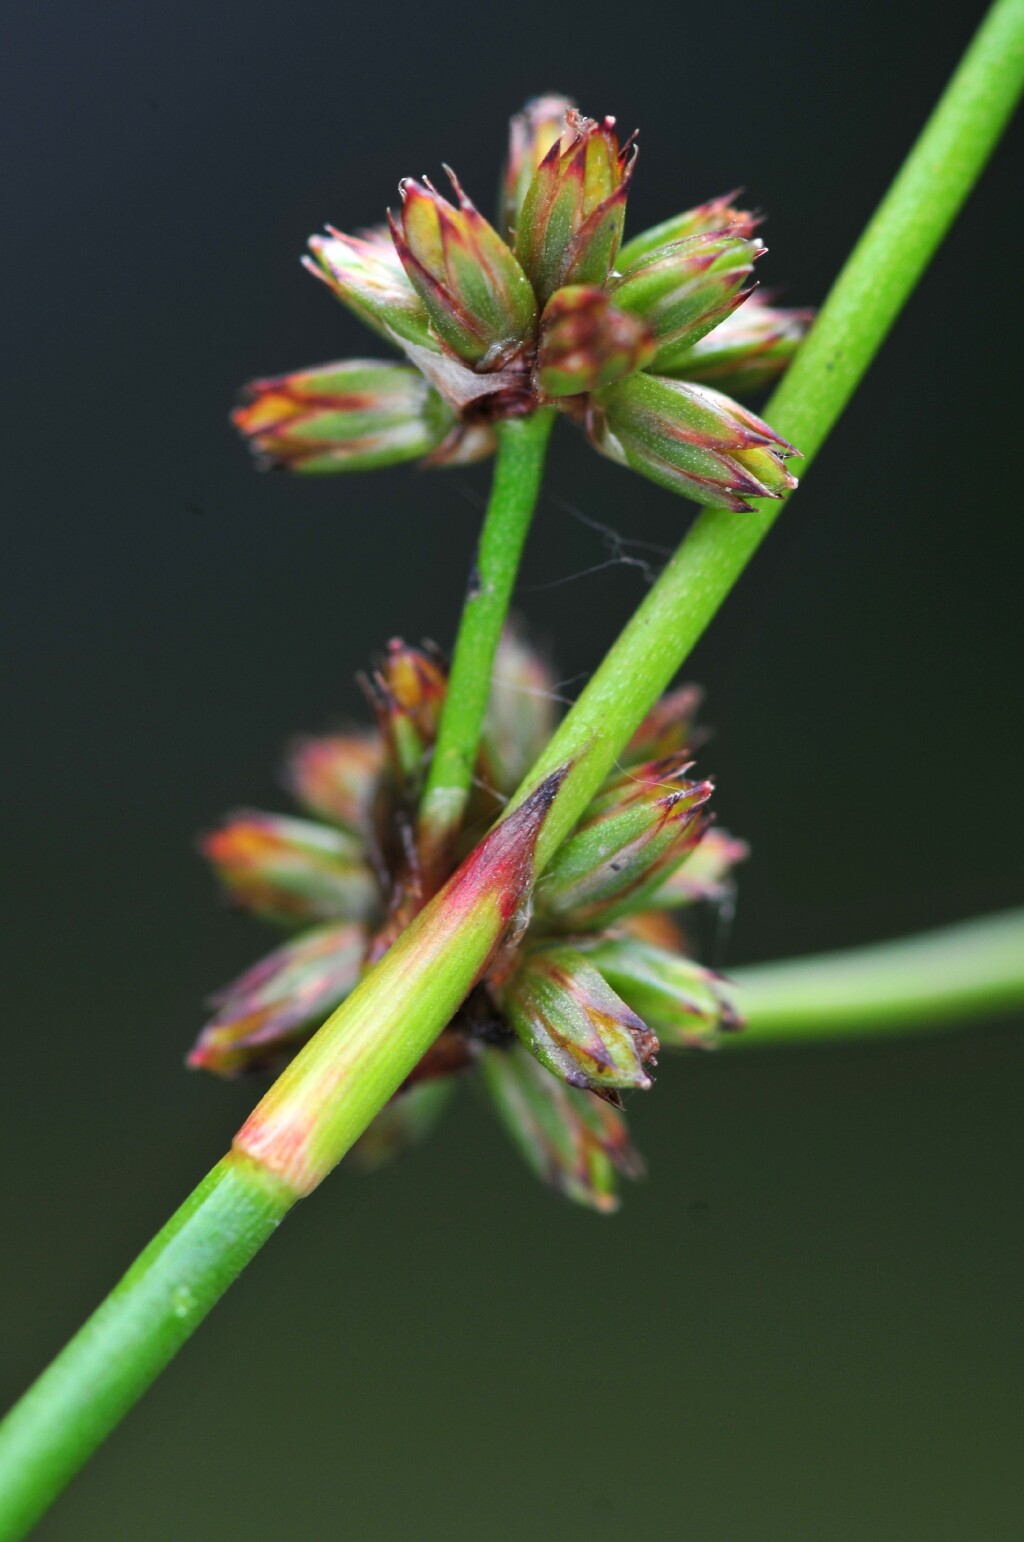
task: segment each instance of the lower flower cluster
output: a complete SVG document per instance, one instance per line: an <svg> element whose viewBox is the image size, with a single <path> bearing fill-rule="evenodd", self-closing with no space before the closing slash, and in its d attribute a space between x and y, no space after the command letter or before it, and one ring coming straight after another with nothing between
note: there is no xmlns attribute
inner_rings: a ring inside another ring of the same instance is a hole
<svg viewBox="0 0 1024 1542"><path fill-rule="evenodd" d="M617 1176L635 1177L643 1167L628 1137L621 1093L649 1087L659 1048L709 1047L739 1023L722 979L687 956L684 936L671 912L698 901L721 898L746 847L709 821L710 782L691 778L699 691L687 686L665 697L642 724L622 759L537 884L528 923L502 945L459 1012L355 1148L356 1161L374 1168L427 1135L461 1079L476 1077L532 1170L566 1197L600 1210L615 1208ZM364 684L377 722L373 732L306 739L294 745L287 764L287 783L308 818L241 811L204 839L204 849L229 896L243 908L292 933L287 940L213 999L214 1012L189 1056L189 1064L226 1076L279 1066L306 1041L448 875L427 876L417 850L416 815L446 689L446 664L436 652L395 642ZM539 657L510 632L499 649L489 711L460 858L501 809L554 728L553 683Z"/></svg>

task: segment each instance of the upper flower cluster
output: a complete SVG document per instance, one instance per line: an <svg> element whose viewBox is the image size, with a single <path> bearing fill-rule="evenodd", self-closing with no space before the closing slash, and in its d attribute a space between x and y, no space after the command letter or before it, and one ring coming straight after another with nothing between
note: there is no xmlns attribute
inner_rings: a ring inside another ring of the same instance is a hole
<svg viewBox="0 0 1024 1542"><path fill-rule="evenodd" d="M364 469L422 456L435 465L469 461L493 451L495 422L553 405L582 424L596 449L673 490L718 506L746 510L749 497L780 497L796 484L784 462L797 452L761 419L714 388L754 389L776 378L790 360L807 323L807 312L777 309L757 296L750 276L765 248L755 235L756 217L719 197L622 243L627 195L636 160L635 142L620 145L612 117L599 122L581 116L566 97L538 97L513 119L502 200L503 235L482 216L449 169L450 198L425 178L401 181L402 209L383 226L351 237L334 230L312 239L306 264L362 321L404 353L409 364L351 361L252 382L234 421L267 462L306 472Z"/></svg>
<svg viewBox="0 0 1024 1542"><path fill-rule="evenodd" d="M685 955L683 937L668 916L675 907L720 895L745 847L707 820L711 783L690 779L699 692L684 687L656 706L536 887L529 917L519 917L453 1021L357 1146L357 1157L374 1164L426 1133L461 1074L481 1077L501 1119L534 1170L568 1197L600 1209L613 1207L616 1173L632 1174L639 1167L620 1110L620 1089L648 1088L658 1046L705 1046L736 1022L723 981ZM205 839L205 850L230 895L243 907L295 934L223 992L189 1059L192 1065L228 1075L288 1058L344 998L429 896L411 831L447 685L444 663L435 653L394 643L365 685L377 720L376 733L307 739L293 748L286 779L308 818L242 812ZM552 681L537 656L509 635L499 652L463 852L497 813L552 730Z"/></svg>

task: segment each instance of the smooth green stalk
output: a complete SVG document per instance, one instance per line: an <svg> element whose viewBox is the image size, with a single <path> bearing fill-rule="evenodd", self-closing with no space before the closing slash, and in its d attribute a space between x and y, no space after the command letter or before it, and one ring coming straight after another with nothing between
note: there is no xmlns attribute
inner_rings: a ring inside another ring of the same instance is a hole
<svg viewBox="0 0 1024 1542"><path fill-rule="evenodd" d="M68 1480L153 1381L288 1212L299 1196L245 1157L232 1153L217 1165L176 1212L58 1358L44 1372L0 1427L0 1539L5 1542L24 1536Z"/></svg>
<svg viewBox="0 0 1024 1542"><path fill-rule="evenodd" d="M973 1022L979 1017L1024 1010L1024 908L891 942L739 969L730 976L737 1004L747 1021L745 1031L722 1041L730 1048L751 1048L926 1030L946 1024Z"/></svg>
<svg viewBox="0 0 1024 1542"><path fill-rule="evenodd" d="M540 487L547 443L555 417L553 409L541 409L527 418L510 420L497 425L498 451L492 488L457 636L436 744L421 805L420 836L428 866L439 864L460 826L469 795L488 698L495 656Z"/></svg>
<svg viewBox="0 0 1024 1542"><path fill-rule="evenodd" d="M258 1163L280 1174L302 1173L302 1183L259 1177L252 1163L228 1158L133 1267L120 1286L0 1428L0 1540L12 1542L49 1503L80 1462L142 1391L271 1230L298 1190L305 1190L338 1160L393 1086L397 1086L413 1053L426 1050L475 976L469 965L487 955L490 921L469 904L456 922L446 921L443 890L276 1084L248 1127ZM839 279L800 357L767 411L773 425L809 455L821 445L984 164L1012 108L1024 77L1024 0L997 0L899 177ZM572 768L532 850L538 868L551 856L650 707L703 631L779 512L777 506L747 516L704 512L568 717L517 798L520 805L548 773L571 761ZM180 1320L173 1309L195 1299L197 1306ZM331 1069L336 1056L346 1065L343 1079ZM255 1193L267 1196L255 1222Z"/></svg>

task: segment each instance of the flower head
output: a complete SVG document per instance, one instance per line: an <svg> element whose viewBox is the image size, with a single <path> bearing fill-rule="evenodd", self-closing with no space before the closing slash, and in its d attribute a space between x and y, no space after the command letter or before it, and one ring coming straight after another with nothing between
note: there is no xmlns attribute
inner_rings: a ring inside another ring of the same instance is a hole
<svg viewBox="0 0 1024 1542"><path fill-rule="evenodd" d="M566 97L550 95L534 99L512 119L498 230L480 213L449 169L452 197L444 197L428 178L401 180L401 206L384 225L350 237L332 229L311 239L306 265L368 326L405 355L405 366L353 361L256 381L234 420L263 463L311 473L367 469L422 456L430 466L465 462L493 451L495 422L553 405L585 428L595 449L683 495L723 507L745 510L748 497L782 497L796 482L783 463L800 452L705 381L743 391L766 386L785 369L810 319L808 311L778 310L756 296L752 267L766 250L755 234L760 219L722 196L623 241L627 197L636 163L635 138L620 142L614 118L585 118Z"/></svg>
<svg viewBox="0 0 1024 1542"><path fill-rule="evenodd" d="M566 112L564 131L541 160L527 188L517 220L515 242L517 254L542 305L564 285L604 283L610 273L620 245L625 216L626 197L636 157L635 145L620 147L613 117L597 122L584 117L571 108Z"/></svg>
<svg viewBox="0 0 1024 1542"><path fill-rule="evenodd" d="M233 420L266 465L307 473L370 469L428 455L438 449L455 425L456 417L416 369L396 363L351 360L250 383L246 388L247 402L233 413Z"/></svg>
<svg viewBox="0 0 1024 1542"><path fill-rule="evenodd" d="M402 205L400 221L389 213L389 224L396 252L429 317L433 332L452 354L483 374L501 368L517 358L529 346L536 314L536 298L526 276L511 250L466 196L452 171L447 172L457 199L457 207L439 194L427 178L422 183L408 177L400 185Z"/></svg>
<svg viewBox="0 0 1024 1542"><path fill-rule="evenodd" d="M478 1076L528 1163L561 1193L598 1209L613 1208L616 1175L640 1171L622 1119L622 1092L650 1088L659 1047L706 1047L738 1023L723 980L686 956L681 935L665 911L724 893L744 846L708 823L711 783L690 777L699 692L684 687L657 705L542 877L529 912L521 913L462 1007L357 1148L356 1160L373 1167L428 1133L459 1078ZM293 932L289 939L213 998L214 1013L189 1056L190 1065L228 1076L278 1065L300 1047L430 896L416 848L415 818L446 689L446 668L436 650L393 642L364 682L377 722L376 732L307 738L293 746L285 775L304 817L248 813L232 816L203 846L231 902ZM553 682L543 662L512 632L499 650L474 795L455 865L494 818L553 728ZM429 879L435 891L448 873Z"/></svg>

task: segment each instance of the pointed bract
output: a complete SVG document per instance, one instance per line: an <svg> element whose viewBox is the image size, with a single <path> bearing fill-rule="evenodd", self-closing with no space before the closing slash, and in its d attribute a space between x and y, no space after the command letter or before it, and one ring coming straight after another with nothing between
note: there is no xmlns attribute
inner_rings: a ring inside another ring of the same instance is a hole
<svg viewBox="0 0 1024 1542"><path fill-rule="evenodd" d="M743 511L751 510L750 497L780 498L798 484L783 463L798 452L755 415L716 391L645 373L632 376L594 396L587 422L592 443L603 453L673 491L706 504Z"/></svg>
<svg viewBox="0 0 1024 1542"><path fill-rule="evenodd" d="M552 944L528 949L500 996L507 1019L522 1042L546 1069L572 1086L603 1094L615 1088L649 1088L652 1081L645 1067L654 1061L658 1046L657 1037L614 991L594 966L576 949L566 945Z"/></svg>
<svg viewBox="0 0 1024 1542"><path fill-rule="evenodd" d="M296 1050L353 988L359 977L368 938L364 926L348 923L314 928L271 953L212 999L217 1013L203 1029L186 1063L225 1076L269 1067Z"/></svg>
<svg viewBox="0 0 1024 1542"><path fill-rule="evenodd" d="M441 892L449 901L452 924L457 924L459 915L483 905L496 907L507 930L496 936L495 942L517 942L530 919L529 905L535 874L534 863L537 840L570 766L563 765L547 776L522 802L510 809L465 859Z"/></svg>
<svg viewBox="0 0 1024 1542"><path fill-rule="evenodd" d="M589 1092L569 1087L548 1073L521 1044L507 1047L482 1049L479 1068L498 1115L529 1167L558 1193L575 1202L605 1213L617 1209L617 1174L633 1179L642 1176L643 1164L630 1142L624 1120L618 1110Z"/></svg>
<svg viewBox="0 0 1024 1542"><path fill-rule="evenodd" d="M644 367L655 355L655 344L650 330L642 321L614 305L606 291L594 286L573 285L558 290L547 304L541 320L537 362L537 381L545 395L556 398L596 390Z"/></svg>
<svg viewBox="0 0 1024 1542"><path fill-rule="evenodd" d="M540 919L565 931L595 928L640 908L696 843L701 829L699 814L712 792L711 782L691 782L684 777L689 764L677 756L638 767L608 785L589 807L580 824L554 857L538 887L535 901Z"/></svg>
<svg viewBox="0 0 1024 1542"><path fill-rule="evenodd" d="M434 332L451 353L480 372L506 367L532 340L536 311L534 293L512 252L463 192L454 174L448 171L459 204L455 207L428 182L407 178L400 185L402 204L400 221L388 215L396 251L429 316Z"/></svg>
<svg viewBox="0 0 1024 1542"><path fill-rule="evenodd" d="M584 944L587 959L634 1010L657 1032L663 1044L675 1047L713 1048L721 1031L734 1030L742 1026L725 980L691 960L661 947L626 937L604 939L592 945Z"/></svg>
<svg viewBox="0 0 1024 1542"><path fill-rule="evenodd" d="M547 94L532 99L510 120L509 151L503 176L502 197L502 219L508 236L513 239L525 196L537 168L548 152L566 130L566 114L576 107L572 99L556 94Z"/></svg>
<svg viewBox="0 0 1024 1542"><path fill-rule="evenodd" d="M541 160L525 195L516 232L515 251L542 306L559 288L568 285L602 285L614 265L624 224L626 197L635 159L635 149L630 145L620 148L611 117L599 123L570 110L565 131Z"/></svg>
<svg viewBox="0 0 1024 1542"><path fill-rule="evenodd" d="M642 232L622 245L618 259L619 272L623 272L655 250L670 243L710 232L728 230L733 234L750 238L761 222L760 217L752 212L739 209L733 203L734 194L727 194L688 210Z"/></svg>
<svg viewBox="0 0 1024 1542"><path fill-rule="evenodd" d="M233 421L263 465L309 474L372 469L425 456L439 447L456 424L455 415L416 369L389 362L353 360L253 381L245 389L247 402L232 413Z"/></svg>
<svg viewBox="0 0 1024 1542"><path fill-rule="evenodd" d="M674 372L675 363L741 305L751 291L744 288L750 278L755 260L764 252L761 243L726 232L714 232L670 243L647 254L612 283L609 291L617 306L645 324L656 344L651 369L660 373Z"/></svg>

